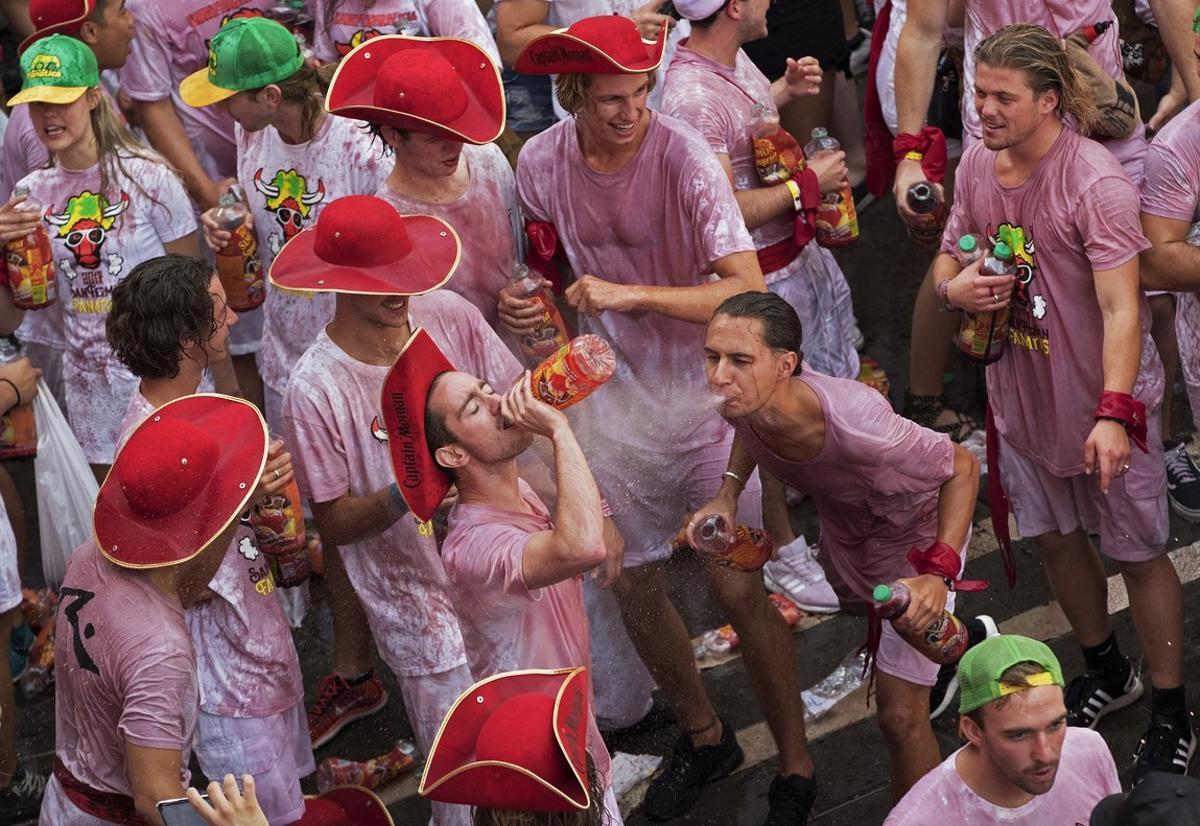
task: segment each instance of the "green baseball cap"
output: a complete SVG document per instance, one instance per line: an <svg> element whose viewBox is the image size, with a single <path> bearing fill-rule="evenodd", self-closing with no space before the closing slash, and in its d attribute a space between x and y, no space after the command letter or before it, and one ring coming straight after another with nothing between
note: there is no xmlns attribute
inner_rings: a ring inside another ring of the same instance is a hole
<svg viewBox="0 0 1200 826"><path fill-rule="evenodd" d="M233 18L210 39L208 67L183 78L179 91L184 103L197 108L211 105L245 90L253 90L286 79L300 69L305 61L298 42L290 31L278 22L265 17Z"/></svg>
<svg viewBox="0 0 1200 826"><path fill-rule="evenodd" d="M958 663L958 677L961 694L959 712L965 714L1009 694L1022 690L1028 686L1014 686L1001 681L1002 674L1013 666L1025 662L1032 662L1044 667L1044 671L1030 676L1025 680L1032 686L1050 685L1065 686L1060 664L1048 646L1037 640L1017 635L999 635L985 640L967 651Z"/></svg>
<svg viewBox="0 0 1200 826"><path fill-rule="evenodd" d="M8 100L9 106L36 102L67 104L74 102L88 89L99 85L100 77L96 59L92 49L78 39L57 33L33 42L21 55L20 62L23 84L21 91Z"/></svg>

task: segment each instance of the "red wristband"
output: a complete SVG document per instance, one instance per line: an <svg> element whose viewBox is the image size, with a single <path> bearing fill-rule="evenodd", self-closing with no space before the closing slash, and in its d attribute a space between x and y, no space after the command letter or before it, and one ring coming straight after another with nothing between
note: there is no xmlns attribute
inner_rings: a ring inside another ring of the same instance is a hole
<svg viewBox="0 0 1200 826"><path fill-rule="evenodd" d="M901 133L893 139L893 152L897 166L909 152L916 152L923 155L921 162L922 170L929 180L936 183L941 183L945 176L947 157L945 136L939 128L926 126L917 134Z"/></svg>
<svg viewBox="0 0 1200 826"><path fill-rule="evenodd" d="M944 542L936 541L923 551L913 546L906 556L918 575L932 575L941 577L949 581L951 590L966 591L977 591L985 589L989 583L983 580L972 580L958 579L963 562L959 552Z"/></svg>
<svg viewBox="0 0 1200 826"><path fill-rule="evenodd" d="M1115 420L1123 424L1131 441L1144 452L1148 452L1147 437L1147 422L1145 404L1126 393L1104 390L1094 414L1096 419L1105 418Z"/></svg>

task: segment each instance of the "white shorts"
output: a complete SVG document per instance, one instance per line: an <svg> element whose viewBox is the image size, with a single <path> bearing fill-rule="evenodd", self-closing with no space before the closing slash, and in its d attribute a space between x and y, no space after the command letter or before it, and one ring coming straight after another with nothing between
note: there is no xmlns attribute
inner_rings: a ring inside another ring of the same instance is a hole
<svg viewBox="0 0 1200 826"><path fill-rule="evenodd" d="M0 499L0 615L20 605L22 599L20 575L18 565L16 539L2 499Z"/></svg>
<svg viewBox="0 0 1200 826"><path fill-rule="evenodd" d="M414 734L414 738L423 755L427 757L445 716L459 696L475 683L466 664L450 670L429 675L409 676L396 675L401 691L407 717ZM471 806L432 802L433 813L432 826L472 826Z"/></svg>
<svg viewBox="0 0 1200 826"><path fill-rule="evenodd" d="M854 347L854 329L856 324L850 290L844 274L833 255L826 249L810 242L795 260L782 269L767 276L769 291L783 298L796 310L802 324L804 360L819 371L838 378L858 379L860 367L859 357Z"/></svg>
<svg viewBox="0 0 1200 826"><path fill-rule="evenodd" d="M82 811L71 802L58 780L52 774L45 789L38 820L39 826L112 826L111 822L96 817ZM179 796L183 795L182 787Z"/></svg>

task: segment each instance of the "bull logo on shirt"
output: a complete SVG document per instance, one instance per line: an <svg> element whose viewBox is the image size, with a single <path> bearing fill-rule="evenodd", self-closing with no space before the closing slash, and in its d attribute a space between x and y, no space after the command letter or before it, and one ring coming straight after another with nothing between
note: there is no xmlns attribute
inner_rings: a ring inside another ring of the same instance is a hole
<svg viewBox="0 0 1200 826"><path fill-rule="evenodd" d="M70 259L59 260L69 279L75 279L75 266L85 270L98 270L104 261L101 254L104 243L117 218L129 208L130 198L125 192L121 192L119 201L111 204L103 193L85 191L68 199L64 211L60 213L49 212L46 216L47 222L58 228L57 237L64 240L73 257L73 267ZM111 274L118 275L124 262L117 253L109 254L107 263Z"/></svg>
<svg viewBox="0 0 1200 826"><path fill-rule="evenodd" d="M1049 311L1048 299L1038 290L1036 251L1032 233L1024 227L1003 221L994 232L989 228L988 239L993 247L1002 241L1013 250L1016 272L1016 283L1013 293L1010 319L1009 342L1047 356L1050 351L1050 332L1042 325Z"/></svg>
<svg viewBox="0 0 1200 826"><path fill-rule="evenodd" d="M278 170L269 183L263 180L263 167L254 174L254 188L265 197L267 209L274 212L282 234L272 233L269 237L269 245L273 253L277 254L284 244L301 231L311 214L312 207L325 199L324 181L319 178L315 189L309 189L308 181L294 169Z"/></svg>
<svg viewBox="0 0 1200 826"><path fill-rule="evenodd" d="M1044 309L1045 303L1041 295L1033 296L1030 292L1036 268L1034 241L1031 234L1025 228L1005 222L999 225L995 233L988 233L988 239L993 248L998 242L1003 242L1013 250L1016 267L1017 284L1014 293L1014 300L1024 305L1039 304ZM1036 303L1035 298L1042 300Z"/></svg>
<svg viewBox="0 0 1200 826"><path fill-rule="evenodd" d="M335 41L334 45L340 58L344 56L361 44L373 38L385 34L381 31L374 28L361 29L354 32L349 41L344 43Z"/></svg>

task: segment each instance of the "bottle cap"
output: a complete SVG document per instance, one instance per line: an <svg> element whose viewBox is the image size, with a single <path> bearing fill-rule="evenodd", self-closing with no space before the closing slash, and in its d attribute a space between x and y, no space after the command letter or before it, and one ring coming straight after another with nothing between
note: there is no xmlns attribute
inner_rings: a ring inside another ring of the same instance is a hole
<svg viewBox="0 0 1200 826"><path fill-rule="evenodd" d="M996 243L993 249L993 256L1000 259L1005 260L1010 259L1013 254L1011 247L1003 241Z"/></svg>
<svg viewBox="0 0 1200 826"><path fill-rule="evenodd" d="M817 127L812 130L811 137L814 139L820 139L824 138L828 136L828 130L824 127Z"/></svg>
<svg viewBox="0 0 1200 826"><path fill-rule="evenodd" d="M874 589L872 593L873 599L878 602L885 602L891 599L893 594L892 590L887 584L879 584Z"/></svg>
<svg viewBox="0 0 1200 826"><path fill-rule="evenodd" d="M977 240L974 235L968 234L960 237L958 241L958 248L964 252L972 252L977 248L978 244Z"/></svg>

